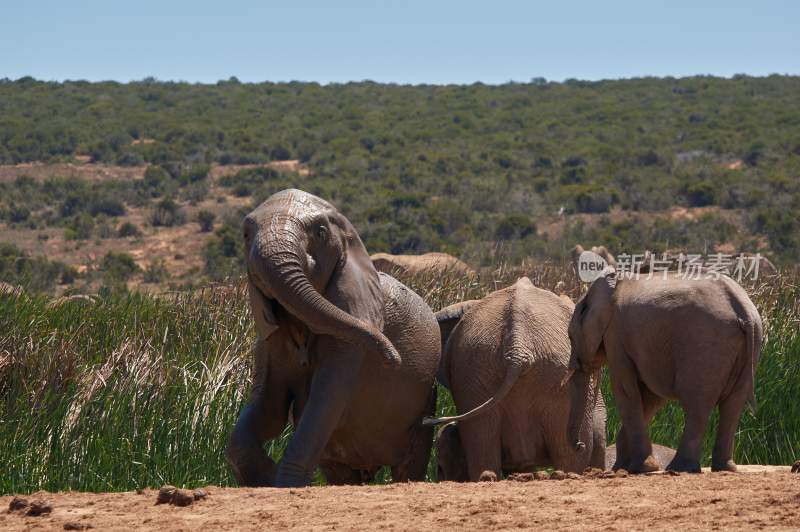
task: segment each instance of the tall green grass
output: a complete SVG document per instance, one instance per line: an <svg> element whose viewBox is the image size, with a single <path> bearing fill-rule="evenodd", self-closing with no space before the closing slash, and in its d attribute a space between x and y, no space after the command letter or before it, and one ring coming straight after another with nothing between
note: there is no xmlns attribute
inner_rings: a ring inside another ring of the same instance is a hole
<svg viewBox="0 0 800 532"><path fill-rule="evenodd" d="M157 297L137 294L104 298L55 300L25 294L0 296L0 463L4 466L0 481L0 493L65 490L114 491L171 483L184 486L233 483L223 455L228 434L248 393L254 332L241 284ZM766 322L766 338L757 378L757 410L744 413L737 440L736 457L740 463L789 463L800 456L800 343L798 332L800 290L794 277L784 277L774 282L749 288ZM536 285L551 289L561 280L573 297L580 291L568 270L552 265L523 270L500 269L473 281L452 278L412 279L407 282L436 309L461 300L479 298L514 281L522 273L528 274ZM651 431L654 441L675 446L682 430L681 410L670 405L655 418ZM610 406L608 428L611 442L619 424L606 381L605 392ZM267 451L278 460L290 433L287 429L283 437L270 443ZM453 413L452 400L441 386L438 408L440 414ZM709 431L706 461L713 432ZM377 480L386 480L385 472Z"/></svg>

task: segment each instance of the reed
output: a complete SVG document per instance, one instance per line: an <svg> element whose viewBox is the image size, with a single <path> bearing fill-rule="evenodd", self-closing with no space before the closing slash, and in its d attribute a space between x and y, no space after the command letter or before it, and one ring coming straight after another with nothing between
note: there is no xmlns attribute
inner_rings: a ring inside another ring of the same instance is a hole
<svg viewBox="0 0 800 532"><path fill-rule="evenodd" d="M26 293L0 295L0 461L5 467L0 479L0 493L21 493L39 490L119 491L171 483L184 486L233 484L223 453L228 434L248 393L251 363L250 350L255 337L241 282L190 292L153 296L134 294L97 298L50 299ZM757 375L756 411L744 413L736 442L736 459L741 463L789 464L800 456L800 338L798 331L800 289L795 275L787 275L748 288L765 321L765 342ZM478 298L514 282L521 275L529 275L537 286L550 289L563 282L563 291L576 298L581 290L570 271L561 265L547 264L513 268L499 267L474 279L446 278L417 278L405 280L436 310L454 302ZM676 446L683 428L680 408L670 405L657 415L650 429L655 442ZM611 442L620 422L605 377L603 384L609 408L608 434ZM439 388L438 415L453 413L453 402L445 389ZM268 452L278 460L290 434L288 428L282 437L268 444ZM708 430L704 458L708 463L713 432ZM387 481L388 475L384 470L375 481Z"/></svg>

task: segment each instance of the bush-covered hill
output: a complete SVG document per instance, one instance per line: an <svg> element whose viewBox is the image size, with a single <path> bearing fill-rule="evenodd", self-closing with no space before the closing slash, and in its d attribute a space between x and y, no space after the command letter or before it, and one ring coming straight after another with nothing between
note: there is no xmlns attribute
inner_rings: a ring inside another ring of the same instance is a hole
<svg viewBox="0 0 800 532"><path fill-rule="evenodd" d="M446 250L482 264L530 256L558 256L577 240L603 241L615 250L685 248L699 252L719 246L767 253L786 265L800 256L800 77L774 76L763 78L646 78L616 81L551 83L543 80L494 86L399 86L368 82L344 84L288 83L243 84L233 79L212 85L160 82L150 79L132 83L43 82L28 78L0 81L0 164L70 160L83 155L98 163L154 167L137 191L112 179L100 187L56 182L37 194L13 189L35 186L28 180L3 184L2 215L6 224L29 223L33 196L60 204L61 193L86 196L83 220L62 222L79 234L89 224L87 216L116 216L131 201L151 203L165 198L188 202L202 193L203 166L209 164L239 164L298 159L311 170L310 176L251 168L228 179L229 191L256 201L281 187L299 186L333 201L355 223L371 251L416 252ZM704 208L700 215L684 218L652 215L676 206ZM60 205L57 212L70 218L70 207Z"/></svg>

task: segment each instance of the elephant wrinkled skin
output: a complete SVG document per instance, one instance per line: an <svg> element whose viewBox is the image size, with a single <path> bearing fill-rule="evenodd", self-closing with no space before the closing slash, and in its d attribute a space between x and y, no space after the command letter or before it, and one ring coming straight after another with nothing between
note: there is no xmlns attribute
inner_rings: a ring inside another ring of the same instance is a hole
<svg viewBox="0 0 800 532"><path fill-rule="evenodd" d="M536 288L526 276L512 286L495 292L478 301L468 301L447 307L437 314L445 345L438 379L451 390L457 410L464 414L450 418L426 419L426 424L458 423L458 427L445 426L438 443L440 479L476 481L484 471L493 471L499 478L502 473L529 471L534 467L551 466L567 471L580 472L590 465L602 468L605 464L605 408L598 386L585 390L585 423L580 432L586 443L586 451L577 451L565 437L570 409L570 389L562 384L568 373L570 350L567 332L572 306L551 292Z"/></svg>
<svg viewBox="0 0 800 532"><path fill-rule="evenodd" d="M684 432L676 455L666 468L677 471L700 472L699 457L704 431L711 412L718 404L720 416L712 458L712 470L736 471L732 457L734 436L742 408L748 399L754 400L754 380L762 338L762 323L758 312L744 290L729 277L685 279L675 275L646 277L618 276L612 273L596 280L576 306L569 328L572 351L571 359L573 402L568 438L575 442L581 439L578 433L583 422L584 395L592 376L603 363L608 364L613 394L622 419L622 427L616 440L618 454L615 466L636 473L658 470L659 465L653 456L647 428L649 422L666 400L678 400L685 414Z"/></svg>
<svg viewBox="0 0 800 532"><path fill-rule="evenodd" d="M377 270L391 275L404 276L424 275L437 276L450 274L455 276L466 277L474 276L475 272L465 263L457 258L445 253L433 252L420 255L394 255L386 253L376 253L370 257Z"/></svg>
<svg viewBox="0 0 800 532"><path fill-rule="evenodd" d="M432 413L435 406L434 376L440 359L440 332L433 312L418 295L390 276L377 273L354 227L329 202L299 190L286 190L273 195L244 219L244 235L250 298L257 334L251 395L234 428L226 454L239 484L250 486L296 486L308 484L318 465L329 483L359 483L369 478L380 466L391 466L394 481L424 479L432 441L432 429L421 425L422 416ZM277 467L262 449L265 442L281 435L291 415L295 430Z"/></svg>

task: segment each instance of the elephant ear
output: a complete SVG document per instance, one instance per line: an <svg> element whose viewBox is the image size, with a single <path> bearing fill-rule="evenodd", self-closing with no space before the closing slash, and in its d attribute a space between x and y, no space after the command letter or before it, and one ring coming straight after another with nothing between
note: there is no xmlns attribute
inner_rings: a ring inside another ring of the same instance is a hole
<svg viewBox="0 0 800 532"><path fill-rule="evenodd" d="M332 276L325 290L325 297L334 304L354 317L371 324L382 331L384 324L384 298L379 275L356 230L348 220L338 213L329 214L329 220L341 230L345 244L343 251L343 256L339 266Z"/></svg>
<svg viewBox="0 0 800 532"><path fill-rule="evenodd" d="M604 356L603 339L611 317L613 292L616 286L616 275L613 270L593 282L583 300L576 306L575 311L579 324L580 335L579 346L580 351L578 360L584 370L588 372L598 366Z"/></svg>
<svg viewBox="0 0 800 532"><path fill-rule="evenodd" d="M248 280L248 289L249 299L259 341L264 341L278 329L278 322L268 302L263 295L255 286L252 282Z"/></svg>

